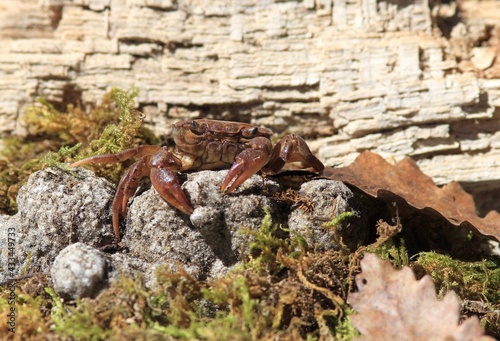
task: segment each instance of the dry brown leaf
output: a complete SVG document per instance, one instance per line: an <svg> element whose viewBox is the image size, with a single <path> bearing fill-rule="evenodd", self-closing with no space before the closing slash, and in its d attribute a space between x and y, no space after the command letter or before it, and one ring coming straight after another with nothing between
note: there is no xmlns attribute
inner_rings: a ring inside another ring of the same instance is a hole
<svg viewBox="0 0 500 341"><path fill-rule="evenodd" d="M500 213L491 210L483 219L477 216L473 199L471 195L465 192L457 182L452 182L440 188L436 186L432 179L421 171L413 160L405 158L395 165L391 165L379 155L366 150L358 156L354 162L347 167L325 169L323 175L331 179L341 181L356 187L367 194L381 199L393 201L397 197L404 199L411 206L418 209L437 213L448 220L451 224L476 230L480 233L500 241Z"/></svg>
<svg viewBox="0 0 500 341"><path fill-rule="evenodd" d="M417 281L411 269L405 266L402 270L395 270L389 261L380 260L375 254L367 253L361 262L362 272L356 276L356 282L359 292L348 294L347 302L359 313L350 317L353 324L363 336L358 340L410 340L414 341L443 340L476 340L489 341L495 339L485 336L478 320L475 316L468 319L458 326L459 318L460 302L456 294L452 291L446 294L442 301L437 300L434 284L428 275Z"/></svg>

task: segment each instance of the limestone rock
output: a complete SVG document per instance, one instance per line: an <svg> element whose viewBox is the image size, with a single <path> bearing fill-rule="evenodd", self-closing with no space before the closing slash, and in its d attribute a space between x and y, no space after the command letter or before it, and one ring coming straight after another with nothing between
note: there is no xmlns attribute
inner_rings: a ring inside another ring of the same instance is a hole
<svg viewBox="0 0 500 341"><path fill-rule="evenodd" d="M190 216L180 213L161 198L153 188L136 197L131 204L123 239L132 254L151 264L167 264L175 269L177 264L187 267L188 271L204 278L211 276L211 268L219 261L227 270L241 260L241 253L249 238L241 233L240 229L245 228L256 230L261 224L265 214L264 207L268 208L275 223L279 223L281 205L263 193L271 193L279 189L279 185L272 181L256 175L249 179L233 192L227 195L220 191L220 186L228 170L224 170L219 172L209 171L196 172L188 175L183 187L194 206L195 210Z"/></svg>

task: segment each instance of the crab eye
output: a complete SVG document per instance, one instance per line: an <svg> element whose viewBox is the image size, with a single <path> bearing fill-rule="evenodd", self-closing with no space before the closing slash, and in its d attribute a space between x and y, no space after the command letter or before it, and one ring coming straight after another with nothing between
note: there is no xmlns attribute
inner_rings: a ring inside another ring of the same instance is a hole
<svg viewBox="0 0 500 341"><path fill-rule="evenodd" d="M248 129L246 128L241 131L242 136L246 138L254 137L256 136L258 132L258 128L257 127L253 127Z"/></svg>
<svg viewBox="0 0 500 341"><path fill-rule="evenodd" d="M204 131L203 126L202 126L195 121L196 120L192 120L190 121L190 125L189 127L191 132L197 135L199 135L203 134Z"/></svg>

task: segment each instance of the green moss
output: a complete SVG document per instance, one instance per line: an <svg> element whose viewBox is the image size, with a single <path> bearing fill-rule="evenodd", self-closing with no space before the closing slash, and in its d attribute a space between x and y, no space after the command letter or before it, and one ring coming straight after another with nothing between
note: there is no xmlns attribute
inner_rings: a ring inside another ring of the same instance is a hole
<svg viewBox="0 0 500 341"><path fill-rule="evenodd" d="M273 272L278 271L282 267L277 260L276 256L278 248L290 250L291 245L289 239L280 238L278 234L287 232L278 225L272 223L271 216L269 209L264 207L265 215L261 224L258 230L253 230L245 228L240 229L239 233L246 235L251 241L248 246L250 256L250 260L246 264L247 267L260 271L266 271Z"/></svg>
<svg viewBox="0 0 500 341"><path fill-rule="evenodd" d="M447 255L440 254L433 252L425 252L419 254L418 260L411 265L415 272L421 276L427 274L432 277L437 289L439 298L451 290L455 291L464 303L464 315L478 314L481 319L481 323L486 332L492 335L500 336L500 256L489 257L480 261L463 261L454 259Z"/></svg>
<svg viewBox="0 0 500 341"><path fill-rule="evenodd" d="M384 243L373 250L374 253L378 255L382 259L386 259L391 261L395 268L401 268L409 265L409 256L407 248L406 248L404 239L400 239L396 241L393 239L389 239Z"/></svg>
<svg viewBox="0 0 500 341"><path fill-rule="evenodd" d="M351 340L357 337L361 337L361 333L352 325L350 318L349 320L349 315L353 314L356 312L349 307L346 307L344 311L345 312L345 316L336 327L334 336L336 340Z"/></svg>
<svg viewBox="0 0 500 341"><path fill-rule="evenodd" d="M203 319L199 319L196 323L196 336L200 338L212 340L230 339L251 340L255 340L262 334L265 329L270 328L271 324L271 316L265 313L266 307L264 302L261 297L252 292L252 280L244 275L240 273L219 281L214 282L211 286L202 289L203 296L205 301L217 306L218 310L214 316L209 320L202 324Z"/></svg>
<svg viewBox="0 0 500 341"><path fill-rule="evenodd" d="M115 121L108 123L99 135L99 137L90 139L89 149L86 153L85 157L101 154L112 153L116 153L130 147L134 144L134 140L140 132L142 124L142 114L132 108L133 104L133 100L137 95L137 90L132 90L127 92L117 89L112 89L108 95L112 101L117 107L118 111L115 116Z"/></svg>
<svg viewBox="0 0 500 341"><path fill-rule="evenodd" d="M362 255L356 252L347 255L333 250L312 253L306 248L297 252L298 244L293 236L279 242L274 234L279 231L278 226L272 224L268 212L259 230L253 232L246 259L246 265L237 268L222 278L205 281L197 280L179 267L175 272L166 266L159 266L156 271L157 284L155 290L146 288L141 278L121 277L95 298L82 299L75 302L63 302L50 287L32 296L25 291L26 285L19 285L17 305L19 316L23 316L23 332L35 339L49 336L54 339L97 340L163 340L171 337L182 340L258 340L270 338L318 340L330 337L341 340L349 340L360 335L350 323L349 316L354 312L344 303L348 292L349 280L353 276L352 265ZM431 274L442 293L453 288L463 298L488 302L492 305L499 300L499 260L495 259L472 263L456 261L449 257L432 253L422 253L417 262L412 265ZM377 247L381 255L406 263L404 243L390 244ZM6 299L8 292L4 289L0 298L0 323L5 316L8 306ZM29 321L27 316L34 316Z"/></svg>
<svg viewBox="0 0 500 341"><path fill-rule="evenodd" d="M152 327L159 322L158 317L164 316L162 307L157 304L161 301L151 299L153 292L147 290L140 279L122 277L120 280L115 281L111 287L94 299L80 299L72 305L64 304L51 288L46 289L54 304L51 310L51 331L60 337L81 340L156 340L163 340L164 334Z"/></svg>
<svg viewBox="0 0 500 341"><path fill-rule="evenodd" d="M322 225L325 227L328 228L338 227L337 226L346 220L350 218L355 217L355 213L351 211L347 212L344 212L340 214L329 222L328 222Z"/></svg>
<svg viewBox="0 0 500 341"><path fill-rule="evenodd" d="M57 149L62 145L72 145L79 143L86 145L90 142L99 138L108 125L115 125L121 122L128 127L135 125L137 120L131 113L134 99L138 93L137 89L133 89L126 91L117 88L113 88L104 96L99 104L88 113L80 108L69 105L66 112L59 112L52 105L42 98L38 98L38 105L29 107L25 112L24 119L31 136L44 137L45 141L52 144L57 145Z"/></svg>
<svg viewBox="0 0 500 341"><path fill-rule="evenodd" d="M463 299L479 301L498 304L500 301L500 258L496 257L474 262L467 262L454 259L447 255L444 255L433 252L420 253L418 260L412 265L418 270L423 270L432 277L441 295L453 289Z"/></svg>
<svg viewBox="0 0 500 341"><path fill-rule="evenodd" d="M51 317L53 324L50 329L60 336L71 337L81 340L103 340L111 336L109 329L106 333L98 324L94 323L93 318L91 313L92 309L88 305L87 301L78 301L76 307L66 307L54 291L50 288L46 288L46 292L50 295L54 304L51 310Z"/></svg>
<svg viewBox="0 0 500 341"><path fill-rule="evenodd" d="M50 333L50 329L46 321L47 312L51 307L50 302L45 295L37 293L27 293L21 289L18 285L14 283L15 288L15 299L12 298L11 286L7 285L2 287L0 294L0 334L3 340L45 340L46 335ZM8 314L11 313L11 308L15 309L15 333L10 332L11 325L8 324L9 320Z"/></svg>
<svg viewBox="0 0 500 341"><path fill-rule="evenodd" d="M133 146L142 142L152 144L157 143L158 139L149 131L142 126L142 114L133 109L134 99L137 95L137 89L126 91L114 88L104 96L100 104L87 113L80 108L69 105L66 112L58 112L54 106L42 98L38 99L37 104L28 108L24 114L23 119L29 133L26 137L8 137L3 139L4 149L0 152L3 158L0 162L0 213L14 214L17 209L15 201L19 189L27 179L30 174L45 167L52 166L67 169L65 163L77 159L103 153L113 153ZM110 180L116 182L122 169L122 165L109 165L94 168L99 175L104 176Z"/></svg>

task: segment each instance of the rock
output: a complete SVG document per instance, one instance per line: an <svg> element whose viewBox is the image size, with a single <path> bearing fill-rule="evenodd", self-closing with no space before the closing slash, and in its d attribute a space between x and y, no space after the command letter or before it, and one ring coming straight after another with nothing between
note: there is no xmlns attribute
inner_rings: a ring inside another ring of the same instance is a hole
<svg viewBox="0 0 500 341"><path fill-rule="evenodd" d="M73 298L92 295L95 287L91 279L104 285L121 275L144 275L147 285L155 285L155 268L161 265L166 265L174 270L180 266L199 279L220 277L239 262L252 237L242 232L242 228L255 231L259 228L268 208L273 223L288 227L299 233L313 237L308 242L327 248L331 238L320 225L342 212L356 210L353 194L343 185L330 180L317 180L301 186L300 194L310 197L314 208L309 212L294 208L291 213L290 204L276 199L275 195L283 190L283 186L271 179L255 174L229 195L220 191L220 186L228 171L202 171L180 175L183 190L195 209L190 216L179 212L161 198L153 188L138 193L131 201L127 215L121 218L123 224L122 243L126 246L120 251L110 255L97 251L109 249L115 236L112 231L110 207L115 190L111 184L87 170L79 168L72 173L59 169L49 168L33 174L20 192L18 201L19 211L14 217L0 216L0 230L15 229L14 248L8 249L7 239L0 239L0 246L3 253L0 262L2 268L8 268L6 261L12 251L15 269L2 277L0 281L26 273L51 271L56 286L63 297ZM358 216L339 228L346 241L352 235L356 236L354 244L363 239L362 222ZM88 256L83 255L85 250L92 250ZM66 270L70 275L61 275ZM107 266L102 265L106 257ZM58 261L52 266L57 255Z"/></svg>
<svg viewBox="0 0 500 341"><path fill-rule="evenodd" d="M342 182L322 179L306 182L301 187L299 193L302 196L312 204L310 209L298 207L291 212L288 222L288 228L292 231L304 237L310 247L312 247L316 250L326 250L338 247L338 242L335 237L335 229L337 231L337 235L341 237L343 243L353 250L367 241L369 230L366 217L361 214L359 205L353 192ZM355 213L353 217L347 219L334 229L325 227L323 225L346 212L350 212Z"/></svg>
<svg viewBox="0 0 500 341"><path fill-rule="evenodd" d="M54 289L61 297L68 299L75 299L94 296L101 287L105 284L105 280L107 273L107 263L106 256L101 252L85 244L78 242L63 249L55 259L50 271L53 283Z"/></svg>
<svg viewBox="0 0 500 341"><path fill-rule="evenodd" d="M474 47L471 52L472 56L471 61L478 69L483 70L484 70L492 66L496 56L496 53L494 49L486 47Z"/></svg>
<svg viewBox="0 0 500 341"><path fill-rule="evenodd" d="M13 216L0 216L0 230L11 229L15 247L10 256L15 266L9 277L13 277L26 272L47 271L60 251L72 243L81 242L96 248L101 247L112 242L113 238L109 208L115 192L114 186L104 179L96 177L92 172L81 168L71 173L57 168L47 168L31 175L26 184L21 188L17 199L18 213ZM6 268L7 253L6 239L0 237L0 249L2 253L0 260L0 268ZM0 274L0 280L7 278L7 274L3 270Z"/></svg>
<svg viewBox="0 0 500 341"><path fill-rule="evenodd" d="M183 186L189 200L193 203L195 210L191 216L180 213L161 198L154 189L150 189L134 199L131 205L123 238L131 253L148 262L156 264L165 263L174 268L180 264L190 272L195 273L201 278L212 277L210 270L216 262L220 262L217 267L219 273L223 267L227 270L240 260L240 254L247 237L239 231L243 227L254 230L259 227L265 215L264 207L269 208L275 223L279 223L279 211L281 207L279 203L263 194L277 191L280 187L276 182L254 175L233 192L227 195L220 191L220 186L227 173L227 169L221 171L202 171L189 174Z"/></svg>

